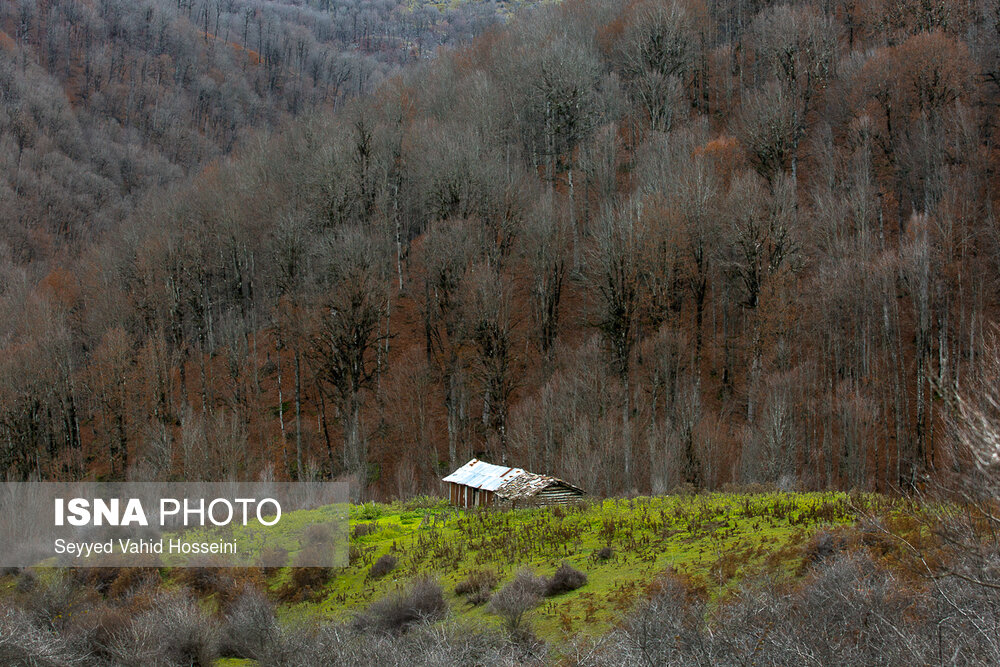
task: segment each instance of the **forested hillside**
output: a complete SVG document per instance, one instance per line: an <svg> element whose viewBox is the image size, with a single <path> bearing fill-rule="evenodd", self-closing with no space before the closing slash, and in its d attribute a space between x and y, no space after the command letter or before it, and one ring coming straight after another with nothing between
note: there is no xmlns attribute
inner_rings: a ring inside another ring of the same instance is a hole
<svg viewBox="0 0 1000 667"><path fill-rule="evenodd" d="M253 130L266 131L305 113L336 109L346 98L370 91L402 65L433 55L437 47L462 43L502 18L494 3L458 3L450 10L428 2L333 0L294 2L286 0L100 0L13 0L0 4L0 151L4 176L0 182L0 238L17 264L69 254L94 239L96 233L116 230L145 192L192 174L212 160L227 154Z"/></svg>
<svg viewBox="0 0 1000 667"><path fill-rule="evenodd" d="M351 43L336 2L292 11L268 3L271 33L235 6L155 5L164 29L103 25L95 52L76 47L78 20L59 20L69 32L37 29L59 7L114 14L113 7L65 1L24 20L6 4L2 94L57 100L27 131L7 112L2 220L8 239L0 257L0 466L11 478L352 477L365 498L438 491L438 476L475 455L561 476L597 495L761 481L808 488L910 489L928 474L955 464L947 454L948 395L975 382L991 341L1000 293L1000 236L996 221L996 106L1000 96L1000 6L997 2L843 1L816 3L573 0L525 9L466 45L405 67L353 101L343 99L367 73L409 59L422 31L399 36L408 46L377 63L332 49L319 73L283 35L302 35L308 45ZM118 53L132 39L171 44L146 60ZM214 64L245 76L216 81ZM338 80L329 64L343 62L349 77ZM371 35L392 51L392 34Z"/></svg>

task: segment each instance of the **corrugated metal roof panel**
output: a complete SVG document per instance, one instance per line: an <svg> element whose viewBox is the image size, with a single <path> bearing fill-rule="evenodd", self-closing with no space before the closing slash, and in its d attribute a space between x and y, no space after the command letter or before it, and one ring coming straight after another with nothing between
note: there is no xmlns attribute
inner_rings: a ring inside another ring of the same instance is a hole
<svg viewBox="0 0 1000 667"><path fill-rule="evenodd" d="M479 489L497 492L498 496L508 499L517 499L526 498L551 485L559 485L579 494L584 493L581 489L557 478L528 472L523 469L494 465L474 458L442 480Z"/></svg>
<svg viewBox="0 0 1000 667"><path fill-rule="evenodd" d="M495 491L502 485L519 476L527 473L522 469L490 464L475 458L446 477L443 481L456 483L484 490Z"/></svg>

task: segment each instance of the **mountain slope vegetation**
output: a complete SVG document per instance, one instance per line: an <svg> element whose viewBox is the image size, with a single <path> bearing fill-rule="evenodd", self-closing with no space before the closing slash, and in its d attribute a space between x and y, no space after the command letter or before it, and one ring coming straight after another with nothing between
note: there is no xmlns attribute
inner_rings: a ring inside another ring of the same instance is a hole
<svg viewBox="0 0 1000 667"><path fill-rule="evenodd" d="M335 109L351 96L370 91L403 65L432 55L435 49L462 43L503 18L493 3L461 3L448 10L426 2L355 2L215 1L141 2L48 0L7 2L0 8L0 142L4 177L0 197L0 237L10 258L21 266L74 255L105 233L115 233L147 192L177 182L230 153L243 137L283 126L292 118L317 111Z"/></svg>
<svg viewBox="0 0 1000 667"><path fill-rule="evenodd" d="M12 248L0 264L0 466L11 476L131 478L352 478L357 497L382 498L439 491L439 478L474 455L560 476L596 495L666 491L682 485L717 489L730 482L773 482L785 488L907 490L958 462L951 456L947 396L976 382L989 351L1000 257L995 218L996 6L910 2L799 4L575 1L531 8L460 48L411 66L332 112L318 109L270 136L255 135L230 156L199 167L183 185L151 191L105 233L47 261L29 262ZM288 110L300 83L311 94L326 88L281 67L280 107ZM247 88L269 91L264 71L247 67ZM246 62L246 51L215 45L215 57ZM178 137L162 145L189 150Z"/></svg>

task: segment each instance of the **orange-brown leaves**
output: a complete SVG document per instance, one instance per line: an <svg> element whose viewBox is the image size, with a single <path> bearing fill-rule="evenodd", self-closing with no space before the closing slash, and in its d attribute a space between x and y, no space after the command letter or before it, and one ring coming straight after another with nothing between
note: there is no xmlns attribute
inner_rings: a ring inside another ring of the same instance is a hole
<svg viewBox="0 0 1000 667"><path fill-rule="evenodd" d="M909 123L922 113L936 114L955 102L971 94L973 66L966 46L940 32L917 34L898 46L879 49L861 69L859 84L855 86L855 94L860 95L859 106L879 117L887 124L887 133L895 133L900 123Z"/></svg>
<svg viewBox="0 0 1000 667"><path fill-rule="evenodd" d="M75 306L80 294L80 286L75 276L64 267L56 267L47 275L43 278L39 285L41 292L64 309L69 310Z"/></svg>

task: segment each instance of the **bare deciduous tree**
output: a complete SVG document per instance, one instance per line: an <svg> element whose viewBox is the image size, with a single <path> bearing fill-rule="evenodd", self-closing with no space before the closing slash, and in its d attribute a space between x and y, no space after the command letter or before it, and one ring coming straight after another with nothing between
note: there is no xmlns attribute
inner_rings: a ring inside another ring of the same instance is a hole
<svg viewBox="0 0 1000 667"><path fill-rule="evenodd" d="M317 365L322 382L334 392L341 417L344 439L343 465L347 471L360 476L363 485L367 477L368 458L366 436L362 431L361 415L362 393L371 390L376 374L375 351L388 334L382 325L388 305L383 256L379 249L363 231L355 229L346 232L334 241L330 263L330 292L321 302L310 344L310 355Z"/></svg>

